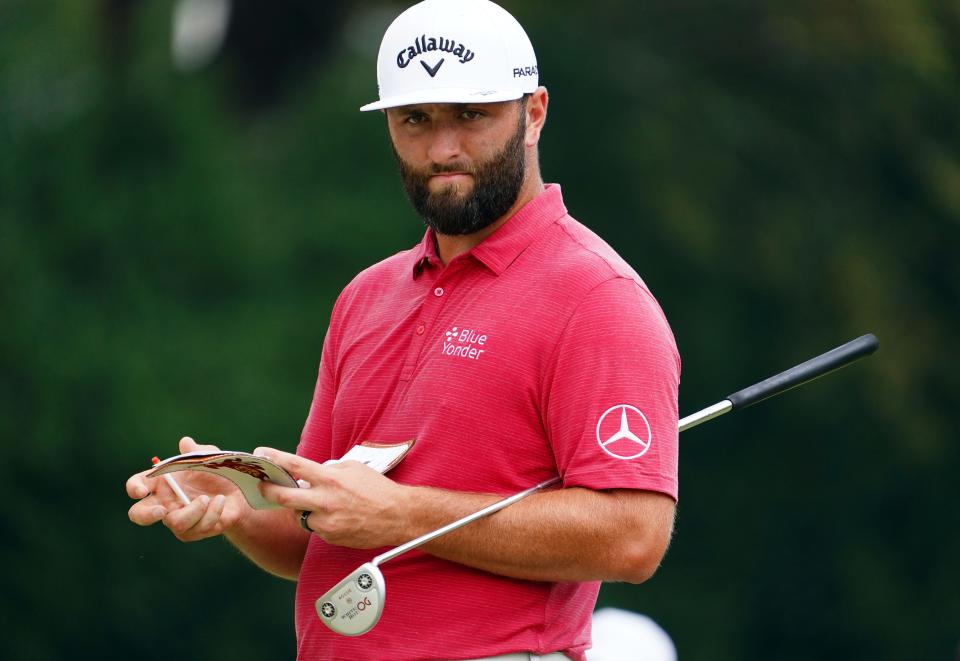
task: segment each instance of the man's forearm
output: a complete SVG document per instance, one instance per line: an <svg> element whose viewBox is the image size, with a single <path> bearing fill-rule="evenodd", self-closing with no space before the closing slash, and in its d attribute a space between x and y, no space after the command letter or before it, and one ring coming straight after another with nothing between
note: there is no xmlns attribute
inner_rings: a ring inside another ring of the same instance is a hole
<svg viewBox="0 0 960 661"><path fill-rule="evenodd" d="M249 559L265 571L279 577L295 581L298 577L309 537L294 521L290 511L285 509L273 509L269 510L254 510L239 523L226 532L224 536Z"/></svg>
<svg viewBox="0 0 960 661"><path fill-rule="evenodd" d="M672 531L674 500L661 493L626 489L599 491L574 487L533 494L503 510L423 546L423 550L438 557L502 575L531 580L554 581L584 581L595 580L641 582L649 578L656 569L668 545ZM399 484L362 464L349 461L325 467L302 457L268 448L261 449L268 457L310 484L309 488L287 488L265 482L260 488L266 498L290 510L310 511L309 526L329 544L361 549L398 545L443 526L501 499L495 495L455 492ZM291 516L289 525L298 528Z"/></svg>
<svg viewBox="0 0 960 661"><path fill-rule="evenodd" d="M438 557L502 575L531 580L554 581L580 581L595 580L641 582L653 575L669 543L675 507L672 499L662 494L628 490L601 492L580 488L572 488L536 494L497 513L425 545L422 550ZM404 512L409 538L419 536L499 500L496 496L460 493L427 488L412 488Z"/></svg>

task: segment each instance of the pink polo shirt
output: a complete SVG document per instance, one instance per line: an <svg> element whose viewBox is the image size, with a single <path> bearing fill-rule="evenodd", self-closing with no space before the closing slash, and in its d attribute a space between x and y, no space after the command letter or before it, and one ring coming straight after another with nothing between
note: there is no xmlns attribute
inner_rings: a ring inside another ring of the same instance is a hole
<svg viewBox="0 0 960 661"><path fill-rule="evenodd" d="M666 318L640 277L602 240L567 214L559 186L551 185L488 238L444 267L437 257L432 230L414 249L399 253L360 273L344 290L335 305L324 345L317 386L297 453L317 461L340 457L357 441L399 442L415 437L417 445L389 476L399 483L468 492L512 494L559 474L565 487L624 488L658 491L677 498L679 356ZM299 659L468 659L520 651L539 653L562 651L579 660L590 645L590 620L600 583L549 583L506 578L413 551L383 566L388 592L381 621L371 632L356 638L336 636L319 621L313 602L344 576L382 551L335 548L312 536L298 581L296 616ZM443 599L433 587L443 586Z"/></svg>

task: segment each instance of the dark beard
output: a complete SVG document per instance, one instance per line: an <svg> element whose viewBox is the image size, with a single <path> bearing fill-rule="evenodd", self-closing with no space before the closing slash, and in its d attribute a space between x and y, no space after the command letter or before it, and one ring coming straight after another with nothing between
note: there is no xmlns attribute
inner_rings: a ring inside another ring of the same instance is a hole
<svg viewBox="0 0 960 661"><path fill-rule="evenodd" d="M394 147L394 152L408 199L427 225L438 234L449 235L465 235L474 233L488 226L505 214L517 200L525 175L524 147L525 113L521 107L518 129L498 154L488 161L476 164L471 168L464 163L436 164L425 170L417 170L402 160ZM473 175L473 190L466 196L459 195L453 186L435 194L431 193L427 184L430 176L446 172L466 172Z"/></svg>

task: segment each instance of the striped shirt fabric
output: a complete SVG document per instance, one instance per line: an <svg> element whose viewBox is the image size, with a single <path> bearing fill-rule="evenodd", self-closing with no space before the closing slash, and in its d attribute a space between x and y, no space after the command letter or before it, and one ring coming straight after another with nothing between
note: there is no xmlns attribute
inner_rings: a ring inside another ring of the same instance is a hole
<svg viewBox="0 0 960 661"><path fill-rule="evenodd" d="M599 237L567 214L559 185L550 185L474 249L442 265L429 229L420 244L362 271L344 290L335 304L324 344L317 385L297 453L316 461L338 458L359 441L396 442L417 439L412 451L388 476L400 483L507 496L559 474L563 486L596 489L626 488L661 492L677 499L679 355L664 313L640 277ZM382 551L334 547L312 535L298 582L296 609L298 659L471 659L518 651L561 652L581 661L590 641L590 620L600 583L547 583L502 577L412 551L383 567L388 589L382 619L371 632L353 639L332 634L317 618L314 601L353 570Z"/></svg>

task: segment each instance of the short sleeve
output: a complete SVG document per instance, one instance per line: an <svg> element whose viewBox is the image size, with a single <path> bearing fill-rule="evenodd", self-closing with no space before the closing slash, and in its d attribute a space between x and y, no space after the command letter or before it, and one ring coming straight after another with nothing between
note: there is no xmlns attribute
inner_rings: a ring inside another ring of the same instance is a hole
<svg viewBox="0 0 960 661"><path fill-rule="evenodd" d="M297 449L297 454L320 463L332 458L332 415L337 386L336 374L338 337L340 332L339 311L346 294L346 288L334 304L330 324L324 339L319 369L310 408Z"/></svg>
<svg viewBox="0 0 960 661"><path fill-rule="evenodd" d="M335 393L332 369L333 359L329 347L331 343L329 330L326 336L317 378L309 412L301 436L300 442L297 448L297 454L321 463L331 458L332 426L332 410Z"/></svg>
<svg viewBox="0 0 960 661"><path fill-rule="evenodd" d="M639 282L621 276L599 284L580 302L566 325L545 374L543 390L544 423L564 485L596 489L627 488L661 492L678 499L678 397L680 361L673 335L657 302Z"/></svg>

